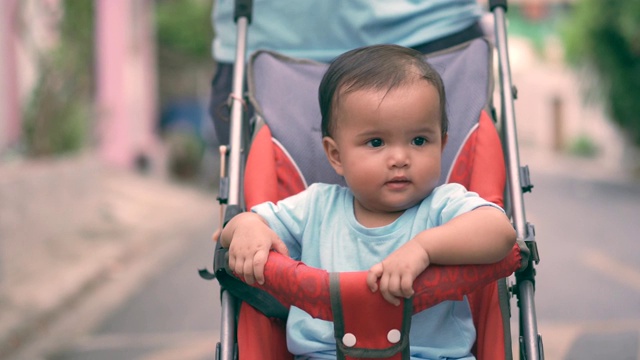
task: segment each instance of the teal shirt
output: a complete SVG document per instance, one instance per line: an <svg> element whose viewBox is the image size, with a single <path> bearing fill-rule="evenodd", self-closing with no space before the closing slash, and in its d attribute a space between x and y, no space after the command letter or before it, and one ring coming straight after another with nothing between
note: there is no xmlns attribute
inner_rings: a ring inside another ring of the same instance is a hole
<svg viewBox="0 0 640 360"><path fill-rule="evenodd" d="M254 0L252 22L249 26L247 55L260 49L276 51L292 57L303 58L326 62L349 50L362 46L386 43L413 47L461 31L479 20L483 12L481 6L474 0L292 0ZM236 25L233 20L234 0L217 0L213 6L212 21L215 33L212 50L214 59L221 62L233 63L235 59Z"/></svg>
<svg viewBox="0 0 640 360"><path fill-rule="evenodd" d="M335 185L313 184L306 190L277 204L265 203L253 207L252 211L262 216L288 247L291 257L313 267L324 269L331 272L358 271L367 270L422 231L445 223L457 216L481 206L495 206L457 184L446 184L437 188L419 204L407 210L391 224L375 228L367 228L358 223L354 215L353 196L349 189ZM461 301L446 301L413 316L410 338L412 359L473 359L471 348L475 341L476 334L467 298ZM305 312L295 307L291 309L287 324L287 342L290 352L303 358L335 359L335 340L333 336L333 325L329 322L312 318Z"/></svg>

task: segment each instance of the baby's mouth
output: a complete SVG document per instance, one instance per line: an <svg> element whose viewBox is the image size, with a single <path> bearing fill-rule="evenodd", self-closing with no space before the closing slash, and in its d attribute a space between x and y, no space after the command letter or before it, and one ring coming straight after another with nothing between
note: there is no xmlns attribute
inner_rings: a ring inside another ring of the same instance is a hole
<svg viewBox="0 0 640 360"><path fill-rule="evenodd" d="M410 184L410 180L408 178L404 177L395 177L390 180L386 182L386 185L393 188L398 188L403 187L409 184Z"/></svg>

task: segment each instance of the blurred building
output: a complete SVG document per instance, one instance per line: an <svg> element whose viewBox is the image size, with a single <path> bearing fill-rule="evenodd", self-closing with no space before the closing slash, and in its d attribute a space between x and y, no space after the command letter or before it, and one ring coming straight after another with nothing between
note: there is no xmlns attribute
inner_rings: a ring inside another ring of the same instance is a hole
<svg viewBox="0 0 640 360"><path fill-rule="evenodd" d="M564 153L579 145L586 154L606 168L616 169L621 164L637 161L637 151L628 144L620 130L607 119L600 104L584 102L581 92L582 83L590 78L564 65L562 45L554 26L560 15L566 15L577 0L509 0L509 24L511 68L515 83L521 91L516 107L522 145L553 154ZM153 18L155 0L93 0L94 10L95 97L91 124L96 138L91 145L107 163L122 167L128 167L154 156L158 146L155 131L157 119L162 120L159 125L167 125L158 113L156 46ZM37 56L59 42L56 29L63 14L63 0L0 0L0 157L14 149L19 149L21 138L23 110L31 95L39 72ZM490 0L479 0L487 6Z"/></svg>
<svg viewBox="0 0 640 360"><path fill-rule="evenodd" d="M102 156L107 162L122 166L132 166L139 157L148 157L156 150L155 125L157 114L157 90L155 52L155 39L153 27L153 0L94 0L96 8L97 115L100 126L98 130L100 138L99 149Z"/></svg>
<svg viewBox="0 0 640 360"><path fill-rule="evenodd" d="M20 134L20 111L18 90L17 63L17 22L15 16L18 6L18 0L5 0L0 3L0 151L17 144Z"/></svg>
<svg viewBox="0 0 640 360"><path fill-rule="evenodd" d="M77 29L94 33L95 78L96 82L93 118L88 119L95 134L95 142L91 144L106 162L115 166L128 167L133 166L138 158L150 156L157 148L154 130L157 114L157 89L155 55L155 39L153 23L153 0L93 0L95 29ZM22 128L23 109L28 102L40 72L38 57L59 42L57 28L63 15L64 5L62 0L1 0L0 5L0 155L19 146Z"/></svg>

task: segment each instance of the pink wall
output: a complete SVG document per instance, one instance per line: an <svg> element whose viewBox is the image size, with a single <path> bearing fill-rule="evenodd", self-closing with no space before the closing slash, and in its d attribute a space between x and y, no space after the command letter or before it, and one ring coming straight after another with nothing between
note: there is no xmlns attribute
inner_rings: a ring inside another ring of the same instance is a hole
<svg viewBox="0 0 640 360"><path fill-rule="evenodd" d="M157 146L153 130L156 117L156 86L153 20L153 2L149 0L96 0L96 65L97 90L98 150L101 158L109 164L121 167L131 167L139 154L152 156Z"/></svg>
<svg viewBox="0 0 640 360"><path fill-rule="evenodd" d="M95 24L96 98L96 133L98 153L106 163L120 167L131 167L138 155L145 155L153 158L160 146L154 131L157 115L157 88L155 54L155 32L153 22L154 0L95 0ZM19 143L21 134L21 98L19 90L22 81L18 76L23 69L17 58L17 51L20 41L26 41L20 37L18 22L21 17L18 11L23 11L21 0L0 0L0 153Z"/></svg>
<svg viewBox="0 0 640 360"><path fill-rule="evenodd" d="M18 94L18 85L16 59L17 24L15 19L18 19L17 12L18 0L2 0L0 3L0 110L0 152L9 147L14 146L18 143L21 133L21 123L20 108Z"/></svg>

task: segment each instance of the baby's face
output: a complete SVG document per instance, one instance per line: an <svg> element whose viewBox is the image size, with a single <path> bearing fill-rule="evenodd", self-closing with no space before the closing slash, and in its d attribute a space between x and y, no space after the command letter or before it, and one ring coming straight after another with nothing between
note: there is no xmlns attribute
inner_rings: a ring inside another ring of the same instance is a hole
<svg viewBox="0 0 640 360"><path fill-rule="evenodd" d="M442 150L446 141L441 134L441 116L438 92L435 87L426 81L419 80L407 85L389 91L365 90L356 91L341 96L335 112L336 130L332 140L325 137L325 141L333 141L335 145L335 152L328 151L328 155L336 171L345 178L355 197L356 212L397 213L415 205L432 192L440 176Z"/></svg>

